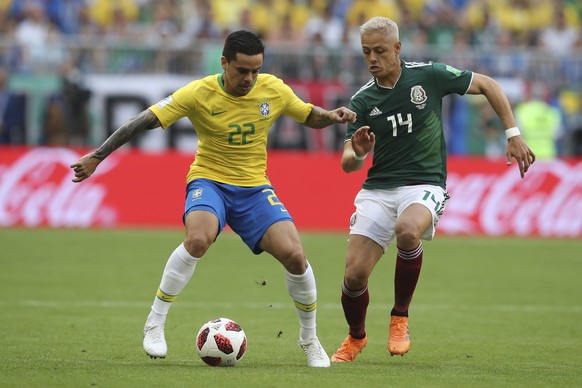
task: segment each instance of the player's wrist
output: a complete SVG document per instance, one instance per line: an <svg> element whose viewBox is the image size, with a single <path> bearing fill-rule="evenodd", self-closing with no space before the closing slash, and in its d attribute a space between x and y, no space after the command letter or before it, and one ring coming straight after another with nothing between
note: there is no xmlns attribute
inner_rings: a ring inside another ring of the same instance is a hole
<svg viewBox="0 0 582 388"><path fill-rule="evenodd" d="M506 139L508 140L513 137L518 136L522 135L521 134L518 128L519 127L513 127L505 130Z"/></svg>
<svg viewBox="0 0 582 388"><path fill-rule="evenodd" d="M362 161L366 159L368 155L368 153L365 154L361 156L358 156L354 150L353 153L353 157L355 160Z"/></svg>

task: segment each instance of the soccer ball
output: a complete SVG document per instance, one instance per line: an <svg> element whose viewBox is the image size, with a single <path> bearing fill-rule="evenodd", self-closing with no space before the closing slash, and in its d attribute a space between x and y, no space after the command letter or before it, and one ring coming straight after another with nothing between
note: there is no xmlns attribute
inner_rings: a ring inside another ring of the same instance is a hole
<svg viewBox="0 0 582 388"><path fill-rule="evenodd" d="M245 333L239 324L232 320L227 318L216 318L204 324L198 332L196 339L196 349L198 354L205 363L211 366L234 366L241 360L246 351L247 345L247 341Z"/></svg>

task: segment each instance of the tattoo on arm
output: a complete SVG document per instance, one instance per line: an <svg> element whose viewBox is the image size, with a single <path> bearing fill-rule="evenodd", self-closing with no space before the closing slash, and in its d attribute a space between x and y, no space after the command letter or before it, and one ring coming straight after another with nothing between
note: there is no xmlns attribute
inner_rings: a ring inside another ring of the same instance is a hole
<svg viewBox="0 0 582 388"><path fill-rule="evenodd" d="M126 122L113 133L94 153L93 157L103 161L108 155L138 135L148 130L162 126L156 115L148 109L146 109L131 119Z"/></svg>
<svg viewBox="0 0 582 388"><path fill-rule="evenodd" d="M326 110L316 106L315 105L306 120L304 124L305 125L312 128L323 128L335 123L335 122L330 119L329 118Z"/></svg>

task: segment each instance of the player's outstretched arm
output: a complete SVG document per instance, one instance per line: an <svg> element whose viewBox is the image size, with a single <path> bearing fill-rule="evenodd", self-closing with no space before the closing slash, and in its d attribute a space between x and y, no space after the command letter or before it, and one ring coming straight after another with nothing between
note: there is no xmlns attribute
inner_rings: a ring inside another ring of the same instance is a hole
<svg viewBox="0 0 582 388"><path fill-rule="evenodd" d="M496 81L489 77L478 73L474 73L471 85L467 93L470 94L483 94L487 99L491 106L500 118L505 128L508 139L506 148L507 166L511 165L513 158L517 161L521 177L523 179L531 164L535 163L535 155L520 135L515 123L515 119L508 99L501 87Z"/></svg>
<svg viewBox="0 0 582 388"><path fill-rule="evenodd" d="M340 123L355 122L356 118L356 113L345 107L340 107L335 109L331 111L328 111L320 107L314 106L306 120L304 124L305 125L312 128L323 128L336 123Z"/></svg>
<svg viewBox="0 0 582 388"><path fill-rule="evenodd" d="M89 178L94 172L99 164L109 155L114 151L138 135L148 130L160 127L160 123L156 115L148 109L146 109L131 119L126 122L120 127L96 150L80 158L77 162L69 165L74 171L75 177L72 181L77 183Z"/></svg>

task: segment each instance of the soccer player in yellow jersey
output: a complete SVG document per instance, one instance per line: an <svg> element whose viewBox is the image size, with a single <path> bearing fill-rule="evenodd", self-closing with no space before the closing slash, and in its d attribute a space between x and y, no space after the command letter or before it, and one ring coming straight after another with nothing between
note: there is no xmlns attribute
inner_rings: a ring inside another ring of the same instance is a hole
<svg viewBox="0 0 582 388"><path fill-rule="evenodd" d="M182 117L188 117L199 136L198 149L187 176L187 193L183 218L186 231L184 240L172 253L167 262L150 312L145 323L143 346L146 353L153 358L164 358L167 354L164 327L171 304L190 279L197 263L227 224L236 232L256 255L266 250L285 267L287 288L296 308L300 322L299 343L304 352L309 367L329 367L330 361L316 335L316 284L312 268L306 259L300 239L292 218L277 196L266 175L267 143L269 128L280 115L284 114L309 127L322 128L335 123L355 122L356 114L344 107L329 111L300 100L283 81L272 75L259 74L264 58L264 45L256 35L247 31L235 31L226 38L221 63L224 72L193 81L123 124L97 149L71 165L75 175L74 182L80 182L91 176L101 162L116 149L144 131L160 127L166 128Z"/></svg>

